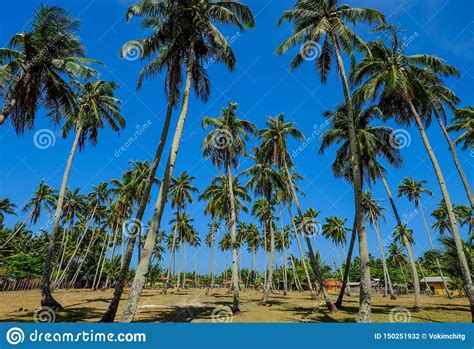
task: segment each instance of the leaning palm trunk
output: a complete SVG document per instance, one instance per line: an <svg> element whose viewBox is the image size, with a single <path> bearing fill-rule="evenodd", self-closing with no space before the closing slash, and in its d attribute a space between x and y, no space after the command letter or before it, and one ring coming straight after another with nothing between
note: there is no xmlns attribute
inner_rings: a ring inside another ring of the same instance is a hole
<svg viewBox="0 0 474 349"><path fill-rule="evenodd" d="M239 271L238 260L237 239L237 235L236 231L237 225L237 220L235 208L235 200L233 188L233 179L230 162L227 162L226 167L227 176L228 180L229 194L230 212L230 221L229 227L231 235L232 261L232 277L233 299L233 305L232 310L234 314L240 311L239 302Z"/></svg>
<svg viewBox="0 0 474 349"><path fill-rule="evenodd" d="M170 101L167 108L167 112L160 139L148 176L144 191L141 198L139 207L136 216L132 232L136 232L140 227L141 221L145 212L153 183L155 178L156 172L160 162L168 134L173 108L173 103ZM127 279L129 268L133 254L136 236L135 234L133 237L129 237L123 262L115 287L113 298L101 320L103 322L113 322L115 318L118 307Z"/></svg>
<svg viewBox="0 0 474 349"><path fill-rule="evenodd" d="M347 255L346 259L345 266L344 274L340 291L337 299L335 303L336 307L341 307L344 295L347 292L350 297L350 289L347 285L349 281L350 266L351 264L353 250L357 234L357 223L355 217L354 220L351 238Z"/></svg>
<svg viewBox="0 0 474 349"><path fill-rule="evenodd" d="M74 286L76 283L78 277L84 264L85 263L93 243L97 240L97 237L95 237L91 236L91 238L85 252L81 262L80 263L69 285L70 288L74 288Z"/></svg>
<svg viewBox="0 0 474 349"><path fill-rule="evenodd" d="M459 260L460 267L463 278L465 291L470 303L471 317L472 322L474 322L474 289L470 272L466 257L463 250L462 240L460 236L455 215L454 214L453 207L442 172L436 157L431 147L422 122L411 100L407 99L407 101L414 116L422 139L431 161L438 180L441 191L446 204L450 224L455 244L456 250Z"/></svg>
<svg viewBox="0 0 474 349"><path fill-rule="evenodd" d="M371 215L372 223L374 227L374 229L376 233L378 245L380 251L383 268L385 277L386 277L386 286L388 286L388 290L390 295L390 299L395 300L396 298L392 285L388 269L386 262L385 255L383 249L380 233L378 229L378 226L375 220L373 215Z"/></svg>
<svg viewBox="0 0 474 349"><path fill-rule="evenodd" d="M97 265L97 266L93 281L91 288L91 290L96 290L97 286L96 285L99 272L101 264L102 264L102 258L106 259L106 254L105 256L107 246L108 246L110 239L110 237L107 233L107 237L106 237L103 245L101 251Z"/></svg>
<svg viewBox="0 0 474 349"><path fill-rule="evenodd" d="M469 201L472 209L474 207L474 199L469 185L465 174L461 166L455 147L439 115L436 112L435 115L448 144L451 153L457 170L460 176L467 195Z"/></svg>
<svg viewBox="0 0 474 349"><path fill-rule="evenodd" d="M24 226L25 226L27 221L32 217L33 213L33 210L28 216L20 225L17 229L4 243L0 248L1 249L5 248L11 240L15 237L17 233L21 231Z"/></svg>
<svg viewBox="0 0 474 349"><path fill-rule="evenodd" d="M161 293L166 295L169 284L174 257L176 244L177 233L177 229L174 229L173 236L172 244L170 252L168 269L166 278L163 289Z"/></svg>
<svg viewBox="0 0 474 349"><path fill-rule="evenodd" d="M141 260L136 272L128 300L128 303L121 318L121 322L132 322L138 307L138 302L145 283L146 275L149 269L151 257L154 251L156 243L156 235L159 230L164 209L167 198L170 180L173 173L185 121L187 115L192 76L194 49L194 43L192 41L188 58L186 82L182 100L182 109L177 124L168 161L156 204L155 209L148 232L143 251Z"/></svg>
<svg viewBox="0 0 474 349"><path fill-rule="evenodd" d="M110 258L112 261L115 255L115 252L117 240L118 230L118 221L115 225L114 233L113 234L112 246ZM109 275L108 273L106 279L105 284L107 288L109 284ZM121 268L123 264L123 258L121 261Z"/></svg>
<svg viewBox="0 0 474 349"><path fill-rule="evenodd" d="M54 283L54 288L59 286L64 280L67 274L68 270L72 263L75 259L77 253L89 229L95 214L98 204L96 204L94 208L91 216L84 229L84 231L71 256L63 271L62 275L59 277L58 281Z"/></svg>
<svg viewBox="0 0 474 349"><path fill-rule="evenodd" d="M422 208L421 200L418 199L418 206L420 207L420 211L422 216L422 218L427 234L431 249L434 250L434 246L432 241L431 236L426 219L424 213L423 206ZM439 273L442 279L443 286L446 292L449 299L452 299L453 297L448 287L445 279L443 273L438 257L436 257L435 260Z"/></svg>
<svg viewBox="0 0 474 349"><path fill-rule="evenodd" d="M274 260L275 258L275 236L273 227L273 223L271 220L265 225L267 225L270 235L270 259L268 269L268 274L264 290L262 301L263 304L266 304L268 301L270 289L271 289L273 281Z"/></svg>
<svg viewBox="0 0 474 349"><path fill-rule="evenodd" d="M51 308L54 310L62 310L63 308L53 297L51 293L51 282L52 262L54 254L54 248L61 214L68 180L73 161L82 132L82 128L77 128L75 138L67 162L60 190L54 219L51 230L44 267L42 287L42 294L41 305L47 307Z"/></svg>
<svg viewBox="0 0 474 349"><path fill-rule="evenodd" d="M411 272L413 279L414 288L415 294L415 299L414 310L421 310L421 303L420 290L419 279L414 258L412 251L411 245L406 236L404 234L402 239L406 249L409 261ZM381 180L389 198L390 203L395 216L399 227L402 227L402 222L399 214L397 209L389 187L382 172L380 170L380 176Z"/></svg>
<svg viewBox="0 0 474 349"><path fill-rule="evenodd" d="M293 256L290 252L290 257L293 273L294 277L295 287L296 287L298 291L302 291L303 289L297 273L295 263L293 257Z"/></svg>
<svg viewBox="0 0 474 349"><path fill-rule="evenodd" d="M299 237L299 234L296 227L291 210L291 209L288 205L287 209L288 209L293 228L295 232L295 235L299 252L303 262L303 267L308 284L309 289L310 291L310 295L312 299L315 298L315 294L313 286L309 273L307 265L305 262L305 257Z"/></svg>
<svg viewBox="0 0 474 349"><path fill-rule="evenodd" d="M348 118L348 124L350 152L350 161L352 169L352 179L354 187L355 215L355 220L357 224L359 247L360 269L360 285L359 308L359 322L371 322L371 304L370 271L370 260L363 212L362 199L362 175L359 167L360 159L357 145L356 134L352 103L350 92L339 45L337 40L333 35L332 40L334 46L334 50L343 87L344 95Z"/></svg>
<svg viewBox="0 0 474 349"><path fill-rule="evenodd" d="M321 291L323 295L324 300L330 312L337 312L337 309L333 303L326 288L325 282L322 276L319 266L318 262L316 260L309 237L305 237L311 264L313 270L315 274ZM303 215L296 192L294 185L290 178L291 178L288 167L285 160L284 165L288 181L289 186L293 200L297 209L298 215L303 222ZM303 265L305 262L303 258Z"/></svg>

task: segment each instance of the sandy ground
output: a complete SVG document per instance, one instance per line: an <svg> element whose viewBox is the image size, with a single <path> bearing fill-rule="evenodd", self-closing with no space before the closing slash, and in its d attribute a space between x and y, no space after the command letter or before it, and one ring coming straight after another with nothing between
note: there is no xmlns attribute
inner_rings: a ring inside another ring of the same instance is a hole
<svg viewBox="0 0 474 349"><path fill-rule="evenodd" d="M241 313L232 315L228 306L232 301L232 296L224 289L214 290L206 297L204 289L189 289L178 292L171 289L166 296L160 294L160 290L146 289L142 295L138 312L135 321L150 322L353 322L357 320L358 302L358 295L347 296L343 305L336 314L329 313L321 300L311 300L308 293L291 292L286 296L280 293L271 294L271 304L267 306L260 305L261 291L246 290L241 292ZM442 296L422 296L423 310L418 312L410 311L413 301L413 296L399 296L397 300L391 300L380 295L373 295L372 320L376 322L471 322L467 298L448 299ZM99 291L77 290L63 290L55 292L54 296L64 307L64 311L54 314L57 322L94 322L99 320L111 299L113 290ZM0 322L34 322L34 315L40 304L40 292L37 290L13 292L0 292ZM118 312L120 315L129 293L125 293Z"/></svg>

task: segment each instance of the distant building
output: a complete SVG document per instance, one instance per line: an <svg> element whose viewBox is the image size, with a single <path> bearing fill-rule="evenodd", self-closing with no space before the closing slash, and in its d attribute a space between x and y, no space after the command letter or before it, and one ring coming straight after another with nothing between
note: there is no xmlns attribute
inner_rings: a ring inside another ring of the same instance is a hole
<svg viewBox="0 0 474 349"><path fill-rule="evenodd" d="M434 294L439 295L445 295L447 294L445 288L444 290L443 282L443 278L440 276L429 276L421 279L420 282L421 287L425 287L428 286ZM451 279L448 277L444 277L444 281L447 282Z"/></svg>

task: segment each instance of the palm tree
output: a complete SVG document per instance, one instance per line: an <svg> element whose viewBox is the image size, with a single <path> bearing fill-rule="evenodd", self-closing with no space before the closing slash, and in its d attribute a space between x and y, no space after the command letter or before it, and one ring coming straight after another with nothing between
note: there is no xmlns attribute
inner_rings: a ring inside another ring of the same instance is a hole
<svg viewBox="0 0 474 349"><path fill-rule="evenodd" d="M254 124L248 121L237 118L237 104L229 102L228 107L223 109L221 116L214 118L206 117L201 121L204 128L209 126L213 128L205 137L202 143L203 154L205 159L210 158L213 163L219 168L223 168L227 177L229 191L228 196L230 204L230 210L228 213L228 224L232 239L232 270L233 292L233 305L232 309L234 313L239 312L238 258L238 252L236 247L237 229L237 218L234 198L233 187L231 184L233 180L232 168L237 168L239 163L239 157L246 154L245 141L249 139L249 135L256 132L256 128Z"/></svg>
<svg viewBox="0 0 474 349"><path fill-rule="evenodd" d="M326 218L326 223L322 227L322 232L323 236L332 241L335 246L344 245L347 239L346 237L347 233L351 231L350 229L345 226L347 220L336 216Z"/></svg>
<svg viewBox="0 0 474 349"><path fill-rule="evenodd" d="M251 254L251 265L250 270L249 277L255 272L257 278L257 274L256 272L257 268L256 264L256 255L261 244L261 238L260 233L258 227L254 223L246 224L246 229L244 234L248 252ZM246 280L247 287L250 281L251 280Z"/></svg>
<svg viewBox="0 0 474 349"><path fill-rule="evenodd" d="M462 150L474 149L474 107L468 106L469 107L460 108L455 111L454 119L453 117L452 121L452 125L448 127L448 131L462 132L460 136L453 142L457 145L462 144Z"/></svg>
<svg viewBox="0 0 474 349"><path fill-rule="evenodd" d="M209 282L208 287L206 290L206 295L208 295L211 288L213 288L214 283L213 264L213 255L214 247L215 235L219 228L220 228L220 224L216 221L214 217L213 216L213 221L208 225L209 227L209 231L205 238L205 243L210 249L210 255L209 276Z"/></svg>
<svg viewBox="0 0 474 349"><path fill-rule="evenodd" d="M298 214L297 220L301 223L305 222L304 215L301 209L297 195L296 188L293 182L292 176L290 173L290 169L293 165L291 158L288 152L287 142L288 136L301 141L303 137L302 133L295 126L294 122L286 122L284 114L274 117L270 117L267 121L267 128L261 131L260 136L263 140L262 144L259 151L261 157L267 158L284 174L281 176L284 180L283 191L289 193L285 196L290 196L295 204ZM328 307L333 313L336 309L326 290L325 283L321 276L321 272L318 269L318 264L314 258L315 254L312 249L309 235L315 236L315 234L308 234L303 230L306 224L296 224L301 234L304 235L308 248L311 265L316 276L324 297L324 299ZM312 286L308 276L310 290L312 293ZM311 220L316 217L308 217Z"/></svg>
<svg viewBox="0 0 474 349"><path fill-rule="evenodd" d="M7 198L5 199L0 199L0 229L3 229L5 215L16 215L15 210L17 206L10 201L11 200Z"/></svg>
<svg viewBox="0 0 474 349"><path fill-rule="evenodd" d="M175 223L175 229L173 229L173 241L170 252L168 270L162 293L166 294L171 274L172 263L174 255L177 238L180 237L180 248L182 248L184 242L183 239L189 229L177 230L181 226L176 222L182 223L179 219L181 213L185 214L185 210L188 203L193 203L194 201L192 194L198 192L198 190L192 183L196 177L191 176L185 171L176 178L172 178L169 194L171 199L171 204L172 208L176 208L176 212L175 217L172 222ZM182 218L187 217L184 214ZM177 286L179 290L179 284Z"/></svg>
<svg viewBox="0 0 474 349"><path fill-rule="evenodd" d="M284 295L287 295L288 288L287 271L287 264L286 251L290 248L291 244L291 234L290 236L291 228L288 226L284 226L282 229L278 230L275 236L275 246L276 250L281 252L281 257L283 269Z"/></svg>
<svg viewBox="0 0 474 349"><path fill-rule="evenodd" d="M410 202L414 202L416 208L419 208L421 213L424 225L428 238L430 244L431 250L434 250L434 247L431 236L425 216L422 203L421 202L421 195L426 194L432 196L432 192L422 186L428 182L424 180L419 181L413 178L404 178L401 183L398 187L398 197L406 196ZM449 298L452 298L451 293L448 288L442 272L441 266L438 259L436 257L436 261L439 273L442 278L443 285L446 291Z"/></svg>
<svg viewBox="0 0 474 349"><path fill-rule="evenodd" d="M292 61L291 66L294 70L305 61L308 50L312 50L317 43L322 42L320 55L316 61L316 67L322 82L326 82L332 65L332 59L336 58L338 71L342 82L348 119L347 120L349 131L352 174L352 181L354 185L355 213L355 219L359 236L359 250L361 266L359 321L364 322L370 322L371 310L369 257L362 205L362 181L356 139L356 134L351 96L342 56L342 50L352 57L354 49L364 49L365 45L346 23L355 25L359 22L376 23L385 23L384 16L377 11L363 8L352 8L347 5L341 5L338 0L325 1L315 0L297 0L294 9L285 12L278 23L286 20L294 23L294 32L291 37L281 44L277 51L280 54L285 52L292 46L303 43L302 48Z"/></svg>
<svg viewBox="0 0 474 349"><path fill-rule="evenodd" d="M156 238L156 233L160 228L161 220L168 195L168 189L175 165L184 124L187 116L190 89L193 82L198 91L205 91L209 92L210 86L203 64L210 58L224 63L231 71L235 65L235 57L229 44L223 35L218 30L214 23L229 23L238 26L240 30L254 26L254 19L248 7L236 1L216 2L209 0L194 0L176 3L175 1L167 0L158 4L158 13L163 16L160 23L167 31L168 44L166 48L170 54L181 55L186 71L186 75L182 101L181 112L176 127L168 160L149 229L144 247L143 256L137 269L126 308L121 319L122 322L131 322L136 312L139 298L145 282Z"/></svg>
<svg viewBox="0 0 474 349"><path fill-rule="evenodd" d="M474 289L468 263L462 248L462 240L460 236L451 200L442 172L425 130L425 125L429 123L432 109L431 105L432 96L429 90L442 85L442 77L457 75L457 70L437 57L429 55L419 55L407 56L403 54L403 48L399 45L392 27L392 48L388 47L380 40L368 44L371 54L366 56L354 69L352 79L355 84L363 83L360 88L358 94L362 96L364 100L379 100L379 106L385 115L395 117L398 122L408 124L415 121L424 145L432 163L447 209L449 219L457 249L459 259L469 301L472 315L474 322Z"/></svg>
<svg viewBox="0 0 474 349"><path fill-rule="evenodd" d="M26 212L33 208L29 216L30 218L30 225L36 223L41 214L42 209L45 208L47 209L48 213L51 213L55 202L56 196L56 191L43 181L41 181L38 187L35 191L32 197L23 208L23 212Z"/></svg>
<svg viewBox="0 0 474 349"><path fill-rule="evenodd" d="M4 98L0 113L0 126L10 115L15 129L17 133L23 133L25 129L32 128L39 108L43 107L48 110L47 116L56 122L74 110L74 93L67 82L67 78L88 78L97 73L86 65L99 62L85 58L85 50L77 35L80 25L79 20L70 17L64 9L56 6L49 6L42 4L35 12L31 22L31 31L15 34L8 44L8 48L0 48L0 75L6 75Z"/></svg>
<svg viewBox="0 0 474 349"><path fill-rule="evenodd" d="M388 252L389 257L388 257L387 261L390 263L395 266L398 266L400 270L405 284L406 291L408 294L409 290L404 270L403 265L406 264L406 256L403 251L402 249L397 242L393 242L389 245Z"/></svg>
<svg viewBox="0 0 474 349"><path fill-rule="evenodd" d="M386 209L379 205L378 200L373 199L370 191L365 191L363 194L363 199L364 209L367 216L367 219L371 222L376 234L384 272L385 288L385 294L387 290L387 285L391 300L397 299L394 293L390 276L388 268L386 262L385 255L380 234L378 227L378 221L381 219L385 220L385 215L381 212Z"/></svg>
<svg viewBox="0 0 474 349"><path fill-rule="evenodd" d="M362 181L370 184L380 178L390 198L391 196L389 188L386 184L384 173L384 169L380 163L379 158L383 159L391 165L395 167L400 167L402 162L399 148L393 146L391 141L393 129L385 126L373 126L369 123L381 115L379 108L373 107L363 109L359 102L354 104L354 117L356 133L356 137L360 158L360 170L362 174ZM322 143L319 152L322 153L330 146L334 144L340 145L336 153L336 157L332 166L333 173L339 178L343 178L352 184L352 172L350 160L350 142L349 131L347 121L347 111L344 106L340 106L334 111L326 111L322 115L330 119L332 128L326 131L322 138ZM353 249L355 243L356 225L355 222L346 260L344 276L342 286L336 304L339 307L342 303L344 294L348 280ZM401 225L396 209L392 200L391 201L392 207L399 222Z"/></svg>
<svg viewBox="0 0 474 349"><path fill-rule="evenodd" d="M114 131L118 131L125 126L125 121L120 114L119 100L114 97L114 91L117 87L115 83L100 80L93 82L89 82L84 85L78 82L74 82L79 91L77 98L77 110L66 122L63 133L65 138L73 128L76 133L72 148L68 158L58 198L54 220L52 225L47 254L45 261L42 290L42 298L41 302L42 306L47 306L53 309L62 309L61 305L52 297L50 286L51 279L52 261L59 222L63 206L65 192L74 156L78 146L80 150L84 148L86 140L89 139L93 145L97 143L98 130L104 127L104 123L107 123Z"/></svg>

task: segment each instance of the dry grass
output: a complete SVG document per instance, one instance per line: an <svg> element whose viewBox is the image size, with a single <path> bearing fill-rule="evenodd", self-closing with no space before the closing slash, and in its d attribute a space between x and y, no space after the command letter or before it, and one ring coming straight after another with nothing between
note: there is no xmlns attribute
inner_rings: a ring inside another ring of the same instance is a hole
<svg viewBox="0 0 474 349"><path fill-rule="evenodd" d="M160 290L145 290L141 298L139 310L135 320L145 322L214 322L218 313L218 321L249 322L353 322L357 320L358 296L346 297L343 307L335 314L329 313L321 300L311 300L308 293L291 292L287 296L277 293L271 294L271 305L265 306L259 304L261 292L251 290L241 291L241 313L232 316L227 307L232 301L231 294L224 289L212 290L210 295L206 297L204 289L191 289L179 292L172 290L165 296L160 294ZM56 315L57 322L94 322L99 320L112 297L112 290L101 291L79 290L61 290L53 295L66 309ZM409 312L410 322L471 322L467 298L448 299L441 296L423 296L422 300L423 310L418 312ZM33 322L33 315L40 302L40 294L38 290L31 291L9 292L0 292L0 321L19 322ZM379 295L373 295L372 321L377 322L390 322L390 311L395 307L404 307L409 309L413 303L413 296L401 296L392 301ZM118 313L120 314L128 294L125 294ZM401 310L398 320L402 320L406 314Z"/></svg>

